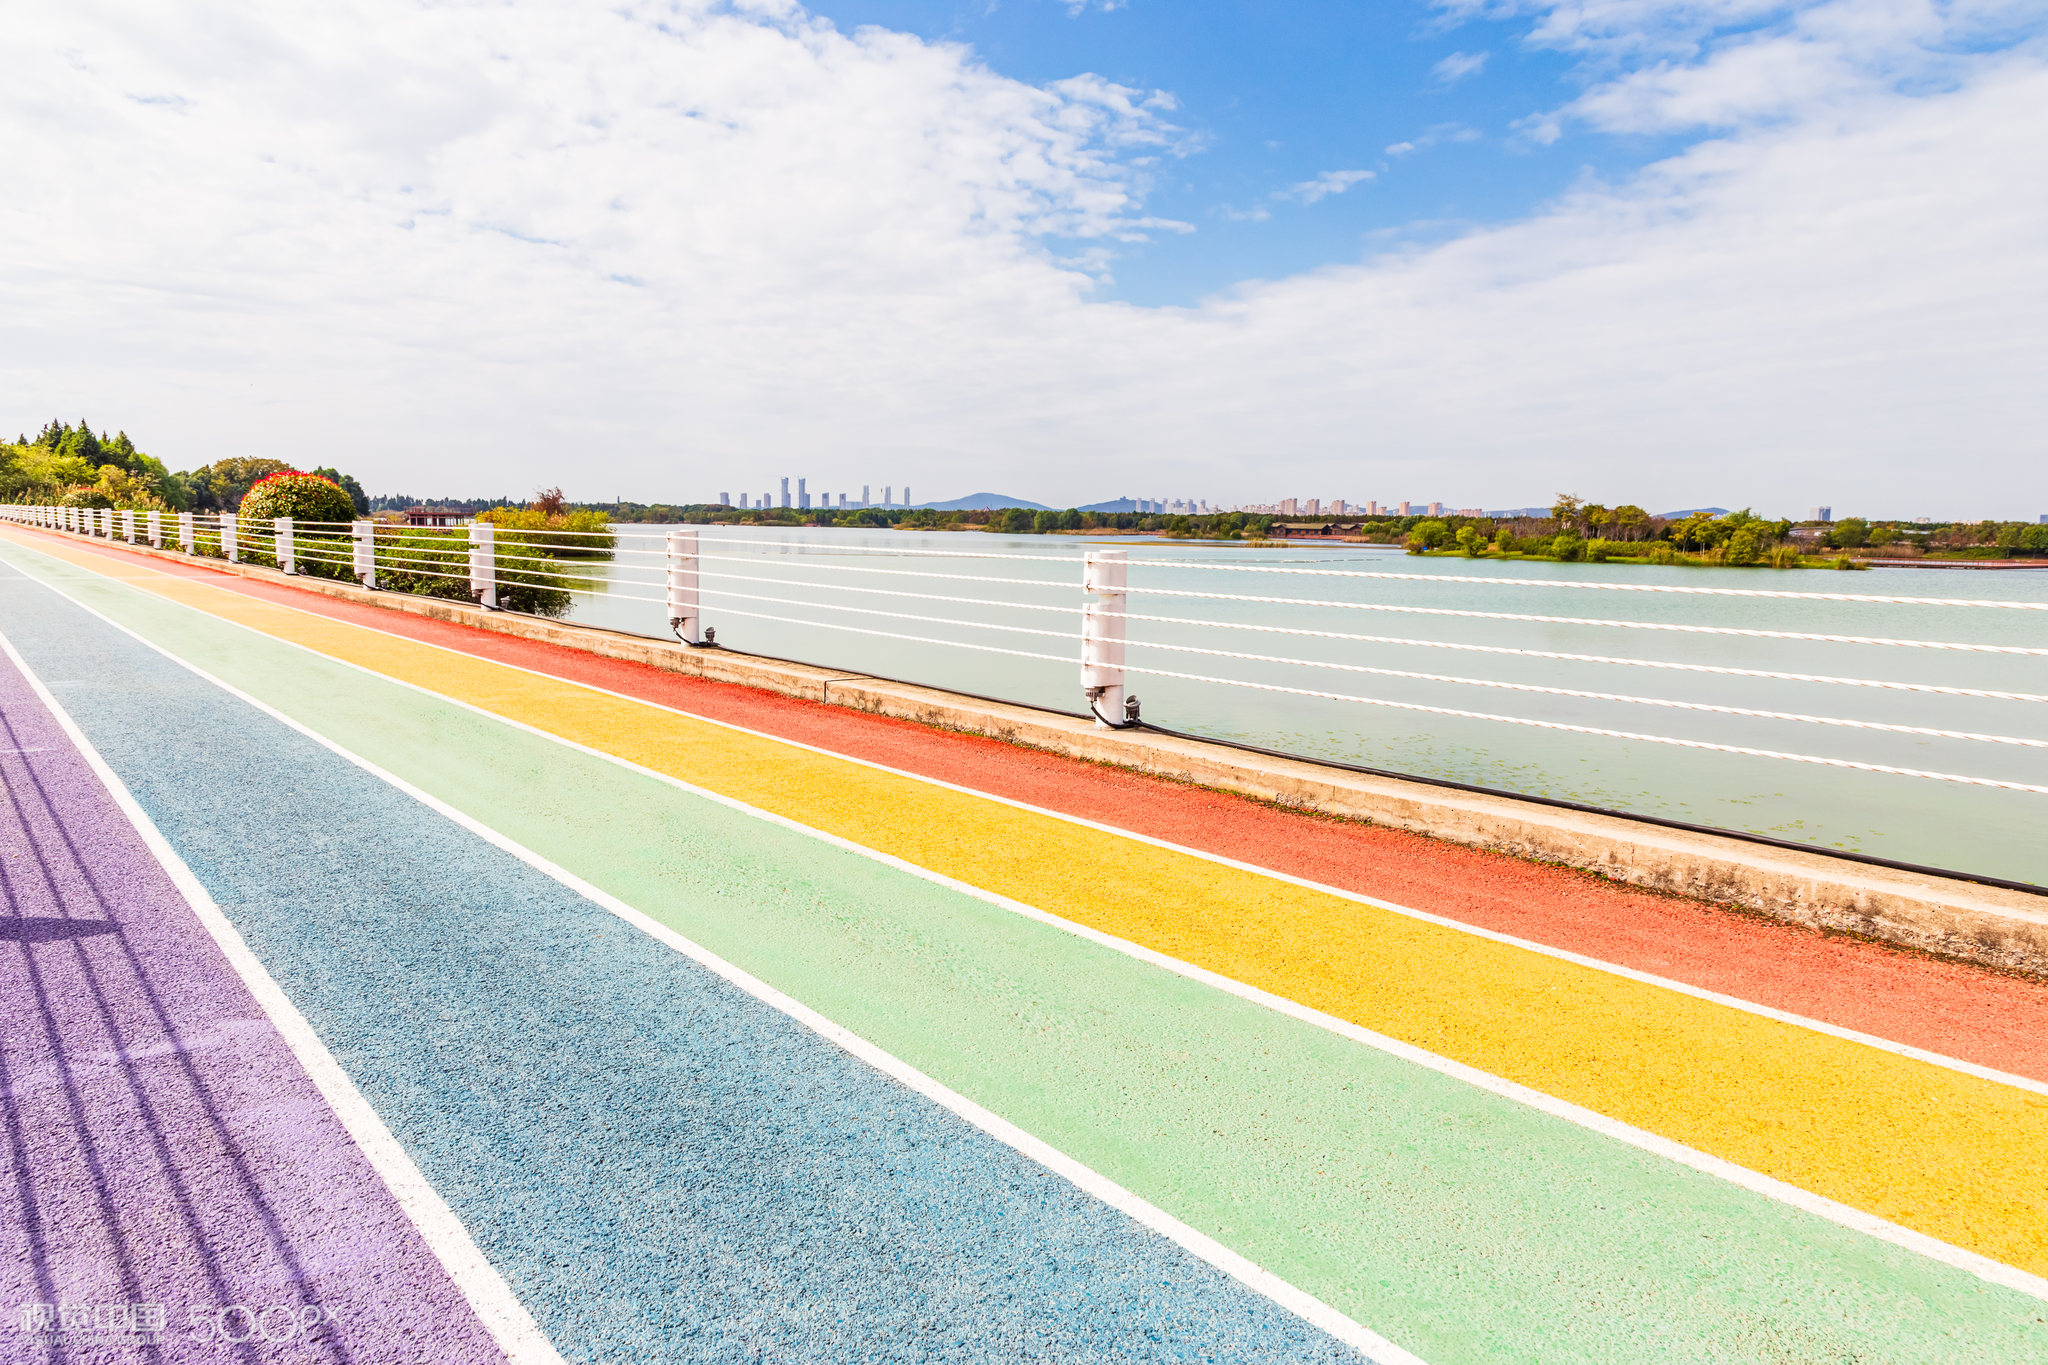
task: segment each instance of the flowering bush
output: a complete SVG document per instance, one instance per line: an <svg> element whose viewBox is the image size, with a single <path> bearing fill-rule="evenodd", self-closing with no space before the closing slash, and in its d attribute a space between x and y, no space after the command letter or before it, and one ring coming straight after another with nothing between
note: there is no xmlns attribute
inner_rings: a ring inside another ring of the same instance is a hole
<svg viewBox="0 0 2048 1365"><path fill-rule="evenodd" d="M335 483L321 476L288 470L271 474L257 481L243 498L239 508L240 515L249 518L291 517L296 521L348 523L355 518L355 506L348 493Z"/></svg>

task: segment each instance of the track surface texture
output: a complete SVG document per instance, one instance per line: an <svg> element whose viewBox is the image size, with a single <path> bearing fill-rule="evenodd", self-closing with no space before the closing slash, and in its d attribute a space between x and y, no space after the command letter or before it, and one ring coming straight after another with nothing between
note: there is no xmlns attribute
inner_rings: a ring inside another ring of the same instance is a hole
<svg viewBox="0 0 2048 1365"><path fill-rule="evenodd" d="M2048 987L1512 861L1035 753L33 533L0 530L0 629L226 918L475 1250L468 1265L386 1185L25 677L0 678L11 944L4 986L12 1174L9 1285L26 1305L75 1295L319 1306L321 1332L215 1356L0 1320L0 1358L53 1359L647 1360L2047 1361ZM534 1330L507 1334L493 1292Z"/></svg>

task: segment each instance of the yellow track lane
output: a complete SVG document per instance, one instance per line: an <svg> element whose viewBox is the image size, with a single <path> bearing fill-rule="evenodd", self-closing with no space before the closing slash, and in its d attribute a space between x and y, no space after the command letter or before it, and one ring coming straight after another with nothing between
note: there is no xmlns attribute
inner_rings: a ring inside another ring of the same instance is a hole
<svg viewBox="0 0 2048 1365"><path fill-rule="evenodd" d="M139 587L641 765L1299 1002L2033 1273L2048 1276L2048 1097L1236 869L594 691L168 575L141 574ZM37 541L35 547L105 574L107 561Z"/></svg>

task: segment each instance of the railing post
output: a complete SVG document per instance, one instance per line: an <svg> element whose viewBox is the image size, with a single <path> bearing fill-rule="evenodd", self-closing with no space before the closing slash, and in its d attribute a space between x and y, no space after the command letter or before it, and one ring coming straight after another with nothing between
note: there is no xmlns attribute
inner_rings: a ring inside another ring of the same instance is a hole
<svg viewBox="0 0 2048 1365"><path fill-rule="evenodd" d="M193 513L181 511L178 515L178 531L181 548L188 556L197 554L196 543L194 537L195 518Z"/></svg>
<svg viewBox="0 0 2048 1365"><path fill-rule="evenodd" d="M1125 679L1127 551L1120 549L1086 551L1084 561L1081 682L1098 727L1121 728L1125 723Z"/></svg>
<svg viewBox="0 0 2048 1365"><path fill-rule="evenodd" d="M110 540L114 539L114 515L112 509L103 508L98 510L98 534L103 538Z"/></svg>
<svg viewBox="0 0 2048 1365"><path fill-rule="evenodd" d="M162 531L162 513L158 510L150 510L147 514L147 533L151 546L161 551L163 538Z"/></svg>
<svg viewBox="0 0 2048 1365"><path fill-rule="evenodd" d="M699 532L690 528L670 530L666 538L667 570L667 598L670 628L681 641L692 646L701 643Z"/></svg>
<svg viewBox="0 0 2048 1365"><path fill-rule="evenodd" d="M357 520L352 523L353 538L353 571L365 588L375 588L374 533L374 520Z"/></svg>
<svg viewBox="0 0 2048 1365"><path fill-rule="evenodd" d="M219 515L220 539L222 554L229 563L239 562L239 552L237 518L236 514L224 512Z"/></svg>
<svg viewBox="0 0 2048 1365"><path fill-rule="evenodd" d="M494 527L492 523L477 521L469 525L469 563L471 595L486 609L495 609L497 605L494 553Z"/></svg>
<svg viewBox="0 0 2048 1365"><path fill-rule="evenodd" d="M136 526L136 515L133 509L124 509L121 514L123 525L123 539L132 544L137 541Z"/></svg>
<svg viewBox="0 0 2048 1365"><path fill-rule="evenodd" d="M295 555L294 522L291 517L279 517L274 520L274 551L280 570L287 575L296 574Z"/></svg>

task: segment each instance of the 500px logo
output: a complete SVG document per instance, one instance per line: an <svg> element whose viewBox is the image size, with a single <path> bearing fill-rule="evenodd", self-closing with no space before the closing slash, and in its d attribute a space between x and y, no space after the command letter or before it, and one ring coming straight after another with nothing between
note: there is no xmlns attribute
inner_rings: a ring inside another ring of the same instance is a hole
<svg viewBox="0 0 2048 1365"><path fill-rule="evenodd" d="M331 1312L322 1306L314 1305L272 1305L254 1308L242 1304L215 1308L189 1308L187 1316L188 1326L205 1339L230 1342L263 1341L288 1341L310 1333L333 1318Z"/></svg>
<svg viewBox="0 0 2048 1365"><path fill-rule="evenodd" d="M18 1329L25 1334L43 1336L116 1336L155 1341L168 1331L172 1317L164 1304L90 1304L62 1302L22 1304ZM330 1310L318 1304L237 1305L191 1307L185 1310L185 1336L209 1341L235 1343L259 1341L284 1342L310 1335L334 1319Z"/></svg>

